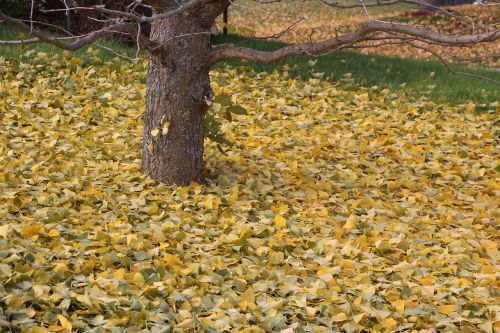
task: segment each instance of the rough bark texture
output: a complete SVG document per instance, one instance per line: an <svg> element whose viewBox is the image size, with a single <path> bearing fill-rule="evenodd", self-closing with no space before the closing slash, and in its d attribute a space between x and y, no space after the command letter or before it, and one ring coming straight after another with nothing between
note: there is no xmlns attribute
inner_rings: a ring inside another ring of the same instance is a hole
<svg viewBox="0 0 500 333"><path fill-rule="evenodd" d="M147 92L146 111L144 117L144 127L142 157L142 172L159 182L185 185L193 181L199 182L203 180L203 165L204 119L207 108L206 100L210 95L209 73L208 60L210 52L210 44L209 35L210 25L198 21L192 15L176 17L156 21L152 24L151 39L162 44L167 51L166 55L157 55L149 54L149 67L147 83ZM168 133L164 136L163 129L168 121ZM164 8L165 13L173 8Z"/></svg>

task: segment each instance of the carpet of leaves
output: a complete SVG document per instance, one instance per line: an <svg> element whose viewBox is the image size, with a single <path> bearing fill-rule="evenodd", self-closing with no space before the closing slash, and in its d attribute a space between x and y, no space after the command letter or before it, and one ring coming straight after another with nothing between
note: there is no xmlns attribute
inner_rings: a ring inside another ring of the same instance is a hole
<svg viewBox="0 0 500 333"><path fill-rule="evenodd" d="M234 146L224 155L208 142L206 152L207 184L181 187L158 184L140 173L141 115L144 108L144 66L125 63L78 67L78 59L31 55L23 60L0 60L0 330L15 332L293 332L425 332L434 327L440 332L498 332L500 324L498 277L499 160L498 105L478 114L472 104L454 107L376 87L345 89L317 77L303 82L284 73L258 73L242 68L212 72L214 92L229 95L250 112L223 126Z"/></svg>
<svg viewBox="0 0 500 333"><path fill-rule="evenodd" d="M230 24L234 25L239 34L248 35L250 31L258 37L276 36L278 40L290 43L298 43L317 42L334 37L339 34L351 32L369 19L363 9L341 10L311 2L282 2L263 5L256 3L245 3L240 5L236 4L230 12ZM486 26L488 31L494 31L499 24L500 6L481 6L463 5L444 9L452 14L436 13L423 16L426 12L411 11L406 7L377 7L368 9L372 19L412 24L429 28L436 31L461 34L476 33ZM415 45L423 46L435 52L451 63L458 63L472 66L500 68L500 40L493 43L479 44L469 48L445 47L414 42ZM390 56L430 59L435 57L431 52L404 44L390 45L360 49L364 53L372 53ZM379 41L363 43L367 45L381 44Z"/></svg>

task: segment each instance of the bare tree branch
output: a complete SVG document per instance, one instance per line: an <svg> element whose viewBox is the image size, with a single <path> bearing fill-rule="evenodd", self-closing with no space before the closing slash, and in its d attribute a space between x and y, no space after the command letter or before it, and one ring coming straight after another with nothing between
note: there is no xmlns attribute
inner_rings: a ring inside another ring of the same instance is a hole
<svg viewBox="0 0 500 333"><path fill-rule="evenodd" d="M19 28L24 32L36 38L30 40L31 43L38 42L42 42L53 45L62 49L73 51L90 44L101 38L109 36L118 33L126 33L134 37L140 36L137 38L142 46L148 49L155 48L156 44L142 34L138 35L137 25L130 23L117 23L99 30L93 32L83 37L77 39L71 43L67 43L61 40L61 38L50 36L34 29L32 30L30 26L18 19L13 18L0 11L0 19L12 24Z"/></svg>
<svg viewBox="0 0 500 333"><path fill-rule="evenodd" d="M106 8L105 5L97 5L89 7L81 7L83 6L76 7L55 9L45 10L44 13L53 12L61 12L83 10L93 10L116 17L124 18L140 23L150 23L154 21L168 18L185 13L197 7L215 1L205 0L191 0L185 4L181 5L175 9L165 13L155 14L151 16L140 16L133 13Z"/></svg>

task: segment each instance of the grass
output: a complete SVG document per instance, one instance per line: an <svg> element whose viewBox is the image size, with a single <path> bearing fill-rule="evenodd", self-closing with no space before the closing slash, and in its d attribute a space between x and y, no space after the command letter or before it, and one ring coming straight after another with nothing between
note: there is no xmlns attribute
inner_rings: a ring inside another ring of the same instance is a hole
<svg viewBox="0 0 500 333"><path fill-rule="evenodd" d="M476 79L449 74L444 66L437 61L425 61L373 55L365 55L353 52L341 51L315 58L316 64L311 66L311 57L290 57L272 64L245 63L246 66L251 66L257 71L271 72L277 69L282 69L284 64L288 64L290 68L289 75L307 79L317 73L324 73L324 76L333 81L345 80L346 76L351 76L355 83L360 85L386 87L392 89L403 89L419 93L425 92L436 101L457 104L463 103L469 100L479 104L498 101L500 96L498 86L492 83ZM83 66L92 64L97 52L100 61L116 61L117 54L129 57L134 57L137 50L118 41L110 40L101 40L98 45L114 50L115 53L101 48L90 54L88 46L72 54L81 58ZM45 44L5 46L0 47L0 57L19 59L28 51L33 50L50 54L61 53L60 49ZM232 43L264 50L273 50L284 45L283 43L249 39L237 36L221 36L213 39L215 44ZM491 70L469 69L462 67L455 66L456 70L482 75L500 81L500 72ZM0 40L14 39L19 38L19 32L15 29L4 24L0 24ZM241 61L228 61L232 65L242 65ZM96 45L91 47L96 50Z"/></svg>

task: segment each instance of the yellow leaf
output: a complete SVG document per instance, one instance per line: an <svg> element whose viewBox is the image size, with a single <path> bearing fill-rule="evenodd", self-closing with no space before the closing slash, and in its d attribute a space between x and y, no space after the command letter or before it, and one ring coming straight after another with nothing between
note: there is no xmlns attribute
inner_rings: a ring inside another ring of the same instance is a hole
<svg viewBox="0 0 500 333"><path fill-rule="evenodd" d="M364 313L360 313L360 314L353 316L353 320L356 324L360 322L363 318L365 315Z"/></svg>
<svg viewBox="0 0 500 333"><path fill-rule="evenodd" d="M346 222L343 226L343 228L347 230L351 230L357 228L358 226L358 222L357 224L356 218L355 216L351 214L346 221Z"/></svg>
<svg viewBox="0 0 500 333"><path fill-rule="evenodd" d="M347 259L344 259L340 261L340 266L343 268L347 269L351 269L355 266L353 266L353 262L352 261Z"/></svg>
<svg viewBox="0 0 500 333"><path fill-rule="evenodd" d="M347 178L348 180L352 181L356 181L358 179L357 175L353 172L349 174Z"/></svg>
<svg viewBox="0 0 500 333"><path fill-rule="evenodd" d="M1 236L5 239L7 238L9 231L9 225L8 224L0 226L0 236Z"/></svg>
<svg viewBox="0 0 500 333"><path fill-rule="evenodd" d="M165 121L162 128L162 135L165 135L163 136L167 135L169 130L170 124L168 121Z"/></svg>
<svg viewBox="0 0 500 333"><path fill-rule="evenodd" d="M437 310L439 312L446 315L452 313L456 309L455 305L451 304L447 305L443 305L438 307Z"/></svg>
<svg viewBox="0 0 500 333"><path fill-rule="evenodd" d="M366 209L370 209L374 207L375 207L376 203L372 198L364 198L359 201L359 207L365 208Z"/></svg>
<svg viewBox="0 0 500 333"><path fill-rule="evenodd" d="M370 299L376 292L376 290L375 286L372 285L370 286L364 290L363 289L362 296L365 301L366 300Z"/></svg>
<svg viewBox="0 0 500 333"><path fill-rule="evenodd" d="M244 311L246 311L247 307L255 303L255 293L254 289L250 287L241 295L239 304L240 308Z"/></svg>
<svg viewBox="0 0 500 333"><path fill-rule="evenodd" d="M63 329L67 331L71 331L72 329L72 325L71 323L67 318L62 315L57 315L58 321L59 319L60 324L63 328Z"/></svg>
<svg viewBox="0 0 500 333"><path fill-rule="evenodd" d="M289 210L289 206L287 204L283 204L278 206L273 206L272 209L275 214L277 214L281 215L286 214Z"/></svg>
<svg viewBox="0 0 500 333"><path fill-rule="evenodd" d="M403 313L405 308L405 301L400 299L397 300L393 302L392 303L398 313Z"/></svg>
<svg viewBox="0 0 500 333"><path fill-rule="evenodd" d="M188 329L192 327L193 325L193 319L189 318L190 319L187 319L178 324L176 327L182 329Z"/></svg>
<svg viewBox="0 0 500 333"><path fill-rule="evenodd" d="M123 279L125 275L125 269L123 268L121 268L112 273L113 278L118 279Z"/></svg>
<svg viewBox="0 0 500 333"><path fill-rule="evenodd" d="M398 322L392 318L391 317L387 317L389 318L384 319L384 325L392 330L398 326Z"/></svg>
<svg viewBox="0 0 500 333"><path fill-rule="evenodd" d="M332 317L333 321L334 321L338 322L347 320L348 318L346 314L342 312L341 312L333 316Z"/></svg>
<svg viewBox="0 0 500 333"><path fill-rule="evenodd" d="M42 226L38 225L32 225L24 228L21 234L23 237L27 237L39 234L42 228Z"/></svg>
<svg viewBox="0 0 500 333"><path fill-rule="evenodd" d="M69 270L68 269L68 268L66 264L64 263L58 263L54 266L53 270L56 272L63 273Z"/></svg>
<svg viewBox="0 0 500 333"><path fill-rule="evenodd" d="M275 215L275 224L279 226L281 228L286 228L286 219L280 215Z"/></svg>
<svg viewBox="0 0 500 333"><path fill-rule="evenodd" d="M427 285L425 286L433 285L437 279L435 276L430 275L423 278L422 277L421 281L420 281L422 285Z"/></svg>
<svg viewBox="0 0 500 333"><path fill-rule="evenodd" d="M155 201L150 207L149 209L149 213L150 215L154 215L158 213L159 211L159 207Z"/></svg>
<svg viewBox="0 0 500 333"><path fill-rule="evenodd" d="M233 204L238 200L239 192L238 186L234 186L231 190L231 192L228 198L228 202L229 204Z"/></svg>
<svg viewBox="0 0 500 333"><path fill-rule="evenodd" d="M241 295L240 300L242 301L246 301L252 303L256 302L255 301L255 290L251 287L250 287Z"/></svg>
<svg viewBox="0 0 500 333"><path fill-rule="evenodd" d="M206 199L204 203L204 206L208 209L213 209L213 203L214 199L213 199L212 195L207 195Z"/></svg>
<svg viewBox="0 0 500 333"><path fill-rule="evenodd" d="M40 297L45 294L48 294L50 290L50 288L49 286L39 285L33 285L32 290L33 290L36 297Z"/></svg>
<svg viewBox="0 0 500 333"><path fill-rule="evenodd" d="M58 237L60 234L60 232L56 229L51 229L48 234L51 237Z"/></svg>
<svg viewBox="0 0 500 333"><path fill-rule="evenodd" d="M387 184L387 188L391 191L393 191L401 187L401 183L398 181L393 181L395 182L390 182Z"/></svg>
<svg viewBox="0 0 500 333"><path fill-rule="evenodd" d="M151 130L151 135L154 137L158 136L160 130L158 128L154 128L156 129Z"/></svg>
<svg viewBox="0 0 500 333"><path fill-rule="evenodd" d="M145 283L145 281L143 275L141 273L137 272L138 273L135 273L133 278L132 281L135 285L139 286L143 286Z"/></svg>
<svg viewBox="0 0 500 333"><path fill-rule="evenodd" d="M309 199L313 199L313 200L317 199L317 192L314 190L309 188L305 190L306 197Z"/></svg>
<svg viewBox="0 0 500 333"><path fill-rule="evenodd" d="M329 273L329 271L328 267L322 266L324 267L322 267L316 272L317 276L319 276L320 277Z"/></svg>
<svg viewBox="0 0 500 333"><path fill-rule="evenodd" d="M165 259L166 263L173 266L176 265L181 265L183 264L179 256L171 254L167 254Z"/></svg>

